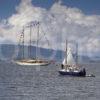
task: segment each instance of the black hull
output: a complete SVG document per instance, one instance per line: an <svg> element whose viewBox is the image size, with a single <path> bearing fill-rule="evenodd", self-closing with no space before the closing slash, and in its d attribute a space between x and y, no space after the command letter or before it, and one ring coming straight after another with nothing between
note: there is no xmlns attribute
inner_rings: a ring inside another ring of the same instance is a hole
<svg viewBox="0 0 100 100"><path fill-rule="evenodd" d="M60 70L62 71L59 71L60 75L64 75L73 76L85 77L86 76L86 72L84 68L83 70L82 70L78 72L74 72L70 71L71 72L64 71Z"/></svg>

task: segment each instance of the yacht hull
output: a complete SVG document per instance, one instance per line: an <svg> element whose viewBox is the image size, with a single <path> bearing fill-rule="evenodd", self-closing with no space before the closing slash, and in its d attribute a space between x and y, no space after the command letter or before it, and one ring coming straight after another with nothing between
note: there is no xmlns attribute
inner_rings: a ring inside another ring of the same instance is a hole
<svg viewBox="0 0 100 100"><path fill-rule="evenodd" d="M85 69L75 72L73 71L65 71L67 70L63 71L65 70L61 70L60 69L59 74L62 75L75 76L84 77L86 76L86 73Z"/></svg>

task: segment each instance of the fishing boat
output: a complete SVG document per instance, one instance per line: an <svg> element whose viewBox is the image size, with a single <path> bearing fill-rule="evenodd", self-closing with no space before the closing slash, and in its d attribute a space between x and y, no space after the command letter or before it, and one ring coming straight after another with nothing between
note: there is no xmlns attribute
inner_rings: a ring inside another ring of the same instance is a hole
<svg viewBox="0 0 100 100"><path fill-rule="evenodd" d="M24 48L25 44L24 37L25 36L24 33L25 28L23 28L23 30L21 34L22 42L20 43L22 43L21 47L22 45L22 59L18 60L15 61L16 64L21 65L29 65L42 66L46 66L50 64L51 62L47 60L42 59L41 60L38 56L39 51L38 53L39 49L38 51L39 47L38 44L39 46L39 27L40 23L35 21L35 22L29 24L31 25L27 26L30 28L30 37L29 44L30 42L28 53L29 54L29 58L27 60L25 57L24 51L25 53L24 49L26 48ZM37 34L36 47L36 56L34 59L32 56L32 38L31 40L32 34L32 26L35 26L33 25L37 26ZM21 39L19 40L21 41Z"/></svg>
<svg viewBox="0 0 100 100"><path fill-rule="evenodd" d="M59 74L62 75L76 76L80 76L85 77L86 76L86 72L85 68L80 68L83 66L79 66L78 61L78 43L76 46L76 62L75 60L72 53L71 48L68 47L67 45L68 45L66 40L66 46L65 57L61 65L61 69L59 70Z"/></svg>

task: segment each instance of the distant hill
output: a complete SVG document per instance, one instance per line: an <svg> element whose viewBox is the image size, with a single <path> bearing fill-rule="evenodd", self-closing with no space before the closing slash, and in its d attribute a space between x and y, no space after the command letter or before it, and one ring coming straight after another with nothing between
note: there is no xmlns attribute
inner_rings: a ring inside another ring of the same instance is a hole
<svg viewBox="0 0 100 100"><path fill-rule="evenodd" d="M0 59L4 60L9 59L9 60L12 59L21 59L23 56L23 51L22 53L23 48L22 50L23 47L20 45L21 46L9 44L1 44L0 47ZM42 48L38 48L38 56L39 58L50 59L55 60L59 60L59 61L63 59L61 58L65 55L64 54L61 50L55 50ZM29 58L29 51L28 53L29 49L30 51L29 46L24 46L24 55L25 58ZM31 57L34 58L36 57L36 48L37 47L33 46L31 48Z"/></svg>
<svg viewBox="0 0 100 100"><path fill-rule="evenodd" d="M100 56L95 56L94 58L89 61L91 62L100 62Z"/></svg>
<svg viewBox="0 0 100 100"><path fill-rule="evenodd" d="M17 59L21 59L23 54L22 53L22 48L24 47L20 46L11 44L0 44L0 59L3 60L8 60ZM38 57L40 58L49 59L57 61L62 61L64 57L64 52L60 50L47 49L43 48L39 48L38 51L39 49ZM78 61L81 62L91 62L92 61L91 58L90 58L87 56L79 55L78 57ZM31 57L34 58L36 57L36 48L37 47L33 46L31 48ZM29 51L29 46L25 46L24 49L25 58L29 58L29 54L28 49ZM75 58L75 53L74 56Z"/></svg>

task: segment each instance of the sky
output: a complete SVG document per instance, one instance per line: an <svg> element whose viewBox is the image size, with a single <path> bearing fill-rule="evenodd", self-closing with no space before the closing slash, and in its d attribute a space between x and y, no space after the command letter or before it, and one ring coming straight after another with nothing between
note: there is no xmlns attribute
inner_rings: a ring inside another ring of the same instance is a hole
<svg viewBox="0 0 100 100"><path fill-rule="evenodd" d="M45 34L46 32L46 37L50 42L53 49L59 49L64 50L65 46L65 40L67 39L70 41L77 41L79 44L79 51L82 53L87 53L91 55L92 54L97 54L97 56L100 52L100 6L100 0L0 0L0 42L3 43L17 43L23 26L27 25L29 22L34 21L40 21L41 23L40 36L42 36L44 32ZM46 45L45 43L45 39L42 39L41 42L40 46L45 48L49 48L46 42ZM25 32L26 34L26 40L27 42L29 38L28 37L29 30L27 28ZM36 40L36 35L33 31L33 37L32 35L33 40ZM36 30L34 29L32 30L36 32Z"/></svg>
<svg viewBox="0 0 100 100"><path fill-rule="evenodd" d="M62 3L67 6L70 7L76 7L80 9L86 14L100 14L100 1L98 0L62 0ZM16 13L16 9L15 11L16 6L18 6L20 4L21 0L0 0L0 19L3 19L11 16L13 14L11 13ZM32 4L35 6L42 7L48 9L56 2L59 0L32 0Z"/></svg>

